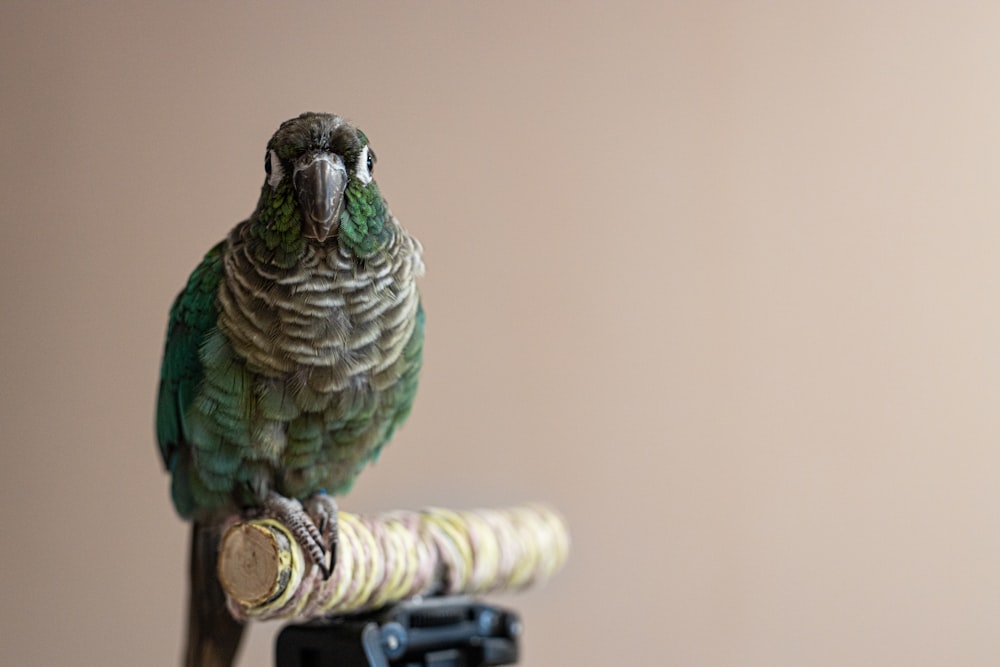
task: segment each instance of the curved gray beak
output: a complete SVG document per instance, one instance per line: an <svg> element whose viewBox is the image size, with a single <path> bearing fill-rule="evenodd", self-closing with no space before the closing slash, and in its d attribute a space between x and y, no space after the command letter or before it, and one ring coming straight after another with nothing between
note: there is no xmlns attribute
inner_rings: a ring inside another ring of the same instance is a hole
<svg viewBox="0 0 1000 667"><path fill-rule="evenodd" d="M307 218L308 229L316 239L322 242L337 228L344 201L344 192L347 182L346 169L340 156L327 152L310 152L297 159L294 169L293 182L301 208Z"/></svg>

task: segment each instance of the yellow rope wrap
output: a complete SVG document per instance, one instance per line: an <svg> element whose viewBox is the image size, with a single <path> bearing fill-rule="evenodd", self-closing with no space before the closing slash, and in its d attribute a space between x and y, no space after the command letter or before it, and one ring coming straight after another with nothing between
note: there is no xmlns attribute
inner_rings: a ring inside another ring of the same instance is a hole
<svg viewBox="0 0 1000 667"><path fill-rule="evenodd" d="M250 524L272 532L275 544L292 545L283 549L263 549L255 558L267 559L277 552L281 563L259 562L261 572L285 572L267 599L239 600L239 587L228 584L232 577L220 577L229 598L231 612L238 618L304 620L320 616L372 609L419 595L452 594L479 594L522 589L551 577L565 563L569 552L569 535L565 521L552 509L539 503L504 509L460 511L436 508L419 511L398 511L372 517L340 512L336 568L329 580L323 581L318 568L308 562L284 525L268 519L235 524L222 540L220 559L238 560L238 555L226 554L239 546L230 537L236 528Z"/></svg>

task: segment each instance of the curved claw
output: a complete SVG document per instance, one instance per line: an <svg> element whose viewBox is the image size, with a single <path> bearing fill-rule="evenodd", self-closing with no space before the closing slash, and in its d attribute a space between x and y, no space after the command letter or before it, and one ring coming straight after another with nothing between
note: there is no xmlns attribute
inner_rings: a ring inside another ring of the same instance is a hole
<svg viewBox="0 0 1000 667"><path fill-rule="evenodd" d="M305 506L296 500L271 492L265 500L264 509L267 514L284 523L313 563L321 570L324 580L329 579L336 564L336 551L338 518L336 501L324 494L317 494L307 499Z"/></svg>
<svg viewBox="0 0 1000 667"><path fill-rule="evenodd" d="M329 565L324 558L324 563L317 563L323 573L324 580L329 579L336 565L339 520L338 515L338 506L333 497L323 493L311 495L304 503L305 510L312 519L320 531L324 551L329 552Z"/></svg>

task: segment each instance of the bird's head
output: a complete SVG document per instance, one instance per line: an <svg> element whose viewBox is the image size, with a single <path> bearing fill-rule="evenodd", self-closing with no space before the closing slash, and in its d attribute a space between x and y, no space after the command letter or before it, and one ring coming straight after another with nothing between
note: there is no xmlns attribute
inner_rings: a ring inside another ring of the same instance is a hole
<svg viewBox="0 0 1000 667"><path fill-rule="evenodd" d="M308 245L338 244L360 258L369 257L385 247L392 235L387 206L373 178L375 155L365 134L335 114L305 113L283 123L268 142L264 163L265 178L257 208L251 220L251 227L258 257L279 266L291 266L301 257Z"/></svg>

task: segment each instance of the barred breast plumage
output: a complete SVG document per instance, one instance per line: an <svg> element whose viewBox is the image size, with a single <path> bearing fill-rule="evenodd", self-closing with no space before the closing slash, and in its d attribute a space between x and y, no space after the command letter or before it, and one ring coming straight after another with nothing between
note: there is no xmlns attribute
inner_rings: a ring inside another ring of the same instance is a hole
<svg viewBox="0 0 1000 667"><path fill-rule="evenodd" d="M249 228L243 225L233 230L225 258L225 272L219 294L220 311L219 326L250 370L275 379L292 374L318 397L365 384L376 390L385 389L394 379L391 372L414 328L419 300L414 279L423 274L420 244L392 218L394 237L387 250L361 263L347 251L335 245L323 251L310 247L300 264L287 271L257 263L244 242Z"/></svg>
<svg viewBox="0 0 1000 667"><path fill-rule="evenodd" d="M251 504L271 490L293 498L317 492L345 493L363 465L372 459L409 412L419 371L422 339L420 303L415 281L424 272L420 244L392 218L392 239L383 252L362 261L334 243L321 249L310 247L295 268L280 269L257 262L247 248L248 225L238 225L227 239L218 294L219 313L217 331L207 339L201 354L207 378L188 421L200 435L194 439L195 449L213 452L198 469L197 489L203 504L233 496Z"/></svg>

